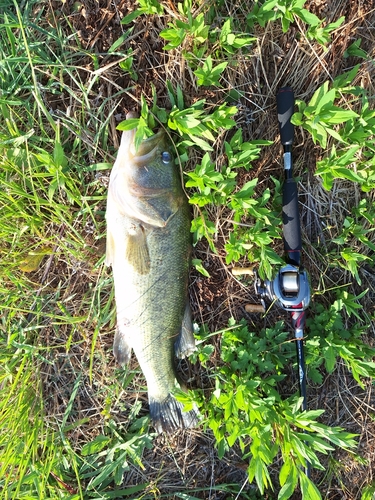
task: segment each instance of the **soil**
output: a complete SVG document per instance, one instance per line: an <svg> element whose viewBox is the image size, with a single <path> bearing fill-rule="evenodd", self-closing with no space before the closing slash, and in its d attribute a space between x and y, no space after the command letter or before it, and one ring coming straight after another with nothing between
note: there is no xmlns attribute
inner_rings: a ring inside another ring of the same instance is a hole
<svg viewBox="0 0 375 500"><path fill-rule="evenodd" d="M61 26L66 33L76 32L76 41L88 54L79 64L84 83L98 67L103 70L91 89L91 102L117 109L110 117L109 146L93 153L92 161L112 161L121 135L115 128L129 110L138 110L142 95L150 105L154 86L160 108L170 106L165 81L181 85L187 104L203 97L210 103L221 102L230 88L241 90L243 95L236 104L239 110L235 121L243 127L244 139L269 139L275 142L253 166L250 172L239 176L240 185L257 176L259 189L273 188L270 177L282 178L281 152L275 115L275 93L280 86L292 85L298 98L307 100L323 82L350 69L360 60L345 55L345 50L355 39L362 38L362 48L374 56L374 12L372 0L334 1L309 0L305 7L330 23L345 15L345 23L333 33L332 43L326 48L300 38L298 25L293 23L286 34L278 23L255 29L258 40L253 56L239 59L238 67L225 71L226 87L220 90L196 88L190 72L177 50L165 51L159 33L178 12L172 0L162 2L170 16L140 16L128 25L121 24L121 20L136 8L132 0L50 0L46 17L51 26ZM325 374L321 386L308 382L309 409L325 409L323 422L329 425L338 425L359 435L359 447L354 455L339 451L321 459L326 471L313 471L312 478L326 499L359 500L363 486L372 482L375 463L375 398L370 381L361 389L341 363L332 375ZM246 481L246 465L235 449L224 459L219 460L211 433L198 429L178 433L174 437L157 436L153 449L146 451L143 457L145 471L131 466L124 479L126 486L149 482L150 496L174 498L176 492L191 490L194 497L214 500L242 498L220 490L220 485L243 484L243 496L256 492ZM359 192L348 192L344 182L332 192L324 192L314 174L315 164L323 153L302 130L297 129L294 150L296 173L300 180L300 199L306 267L314 290L350 282L348 274L343 269L325 269L324 255L327 236L326 224L339 227L356 199L364 195ZM230 317L247 319L255 329L282 319L288 321L283 312L275 308L263 319L244 310L245 303L258 301L251 284L235 279L225 262L224 237L230 229L225 212L212 208L212 220L220 223L216 243L218 254L213 253L204 241L194 248L194 257L201 259L211 278L206 278L195 271L191 273L190 297L195 321L206 324L212 332L224 329ZM115 367L111 352L113 324L100 332L96 343L97 355L93 372L85 376L75 402L78 418L88 418L90 423L72 430L69 437L74 445L80 446L102 431L106 388L121 374ZM56 395L50 402L50 414L63 414L76 375L89 361L92 332L73 336L71 351L66 355L64 345L71 332L60 328L61 354L54 357L54 374L51 367L44 373L46 390ZM72 277L72 262L51 268L51 276L65 275L69 283L64 293L74 293L78 304L80 294L87 293L88 283L95 283L95 272L90 268L79 268ZM114 417L119 421L140 400L147 412L146 393L136 390L145 385L138 371ZM186 364L181 367L194 386L210 389L210 378L199 367ZM363 273L362 289L369 288L365 306L374 311L375 279L373 267ZM356 83L365 86L374 95L374 67L370 64L358 74ZM69 98L50 96L49 106L67 114ZM88 227L86 237L96 257L104 247ZM286 396L297 389L297 375L291 366L288 375L290 386L282 388ZM118 63L131 52L133 57L133 76L120 68ZM224 132L215 146L216 161L224 159L223 143L227 136ZM249 10L244 1L231 7L240 18ZM130 33L113 53L108 55L109 48L131 28ZM220 338L214 341L213 367L220 349ZM56 342L56 333L51 325L51 339L45 338L46 344ZM358 294L357 286L352 284L347 290ZM275 464L272 474L277 476L279 464ZM276 497L271 493L263 495L264 499ZM314 301L324 300L316 293ZM79 314L79 305L71 314ZM75 92L74 82L67 82ZM190 169L195 161L192 153ZM275 249L282 254L282 247Z"/></svg>

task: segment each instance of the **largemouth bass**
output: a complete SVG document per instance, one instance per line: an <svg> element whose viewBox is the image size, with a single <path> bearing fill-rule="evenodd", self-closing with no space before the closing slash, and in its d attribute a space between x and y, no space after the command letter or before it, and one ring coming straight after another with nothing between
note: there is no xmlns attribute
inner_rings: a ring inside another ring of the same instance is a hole
<svg viewBox="0 0 375 500"><path fill-rule="evenodd" d="M135 129L123 132L119 151L110 176L106 213L107 233L106 265L112 265L117 313L117 328L114 341L114 354L119 364L123 366L128 363L133 348L147 382L151 421L158 432L172 432L180 428L189 428L197 424L197 414L195 410L184 412L182 404L175 399L173 392L176 386L174 355L183 358L195 350L187 288L191 249L189 204L183 191L178 169L174 164L172 151L163 131L143 141L136 153L134 147Z"/></svg>

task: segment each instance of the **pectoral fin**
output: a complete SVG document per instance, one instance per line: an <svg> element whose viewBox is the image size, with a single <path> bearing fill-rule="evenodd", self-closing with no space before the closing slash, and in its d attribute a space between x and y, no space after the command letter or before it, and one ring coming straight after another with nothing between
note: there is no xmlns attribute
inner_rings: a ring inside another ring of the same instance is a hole
<svg viewBox="0 0 375 500"><path fill-rule="evenodd" d="M149 273L150 269L150 257L147 242L146 231L141 224L132 224L128 231L125 255L126 260L131 264L138 273L144 275Z"/></svg>
<svg viewBox="0 0 375 500"><path fill-rule="evenodd" d="M180 333L176 341L174 346L176 358L182 359L190 355L196 350L195 341L193 333L193 327L191 313L190 304L188 302L186 306L181 328Z"/></svg>

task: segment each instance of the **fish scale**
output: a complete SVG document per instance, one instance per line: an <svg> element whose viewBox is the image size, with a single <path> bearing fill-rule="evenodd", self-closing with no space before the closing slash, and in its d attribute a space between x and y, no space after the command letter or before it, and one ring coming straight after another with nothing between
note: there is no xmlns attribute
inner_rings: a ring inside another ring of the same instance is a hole
<svg viewBox="0 0 375 500"><path fill-rule="evenodd" d="M197 424L197 413L195 409L183 413L183 406L173 396L177 378L175 368L175 352L180 357L185 357L195 349L187 287L191 252L190 213L188 202L182 188L179 172L174 164L170 147L164 135L160 133L142 142L137 153L133 152L135 130L124 132L117 158L111 173L107 203L107 247L106 264L112 265L117 313L117 329L114 342L114 353L118 362L123 366L129 361L132 348L147 381L151 420L158 431L172 432L181 427L191 427Z"/></svg>

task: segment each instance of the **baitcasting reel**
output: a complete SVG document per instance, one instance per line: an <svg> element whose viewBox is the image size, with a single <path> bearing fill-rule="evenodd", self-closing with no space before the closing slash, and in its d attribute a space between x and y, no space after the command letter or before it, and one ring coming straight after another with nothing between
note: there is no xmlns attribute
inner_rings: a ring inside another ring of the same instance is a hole
<svg viewBox="0 0 375 500"><path fill-rule="evenodd" d="M253 271L255 277L255 281L254 285L256 294L260 296L263 307L265 308L265 299L272 302L275 301L278 306L287 311L296 312L304 311L308 306L310 302L310 287L306 271L302 270L291 264L287 264L280 269L276 277L272 281L268 280L262 281L257 274L256 270Z"/></svg>

